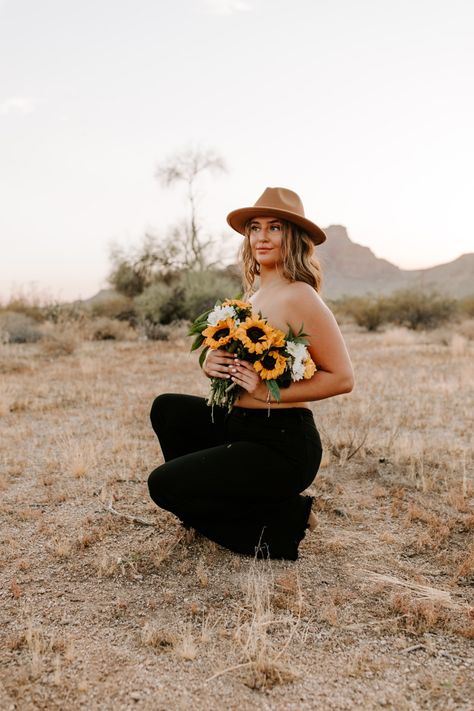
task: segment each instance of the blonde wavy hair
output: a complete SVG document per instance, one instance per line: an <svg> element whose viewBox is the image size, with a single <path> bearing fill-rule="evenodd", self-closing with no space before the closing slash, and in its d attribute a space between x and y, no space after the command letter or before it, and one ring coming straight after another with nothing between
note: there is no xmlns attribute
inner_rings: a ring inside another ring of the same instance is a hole
<svg viewBox="0 0 474 711"><path fill-rule="evenodd" d="M322 280L321 268L315 254L315 245L309 236L299 227L293 223L281 220L282 230L282 241L281 245L282 257L281 274L291 282L300 281L307 283L319 292L321 288ZM250 245L250 227L253 219L249 219L245 226L245 236L242 244L240 256L245 291L247 298L254 290L254 282L260 271L258 263L253 256Z"/></svg>

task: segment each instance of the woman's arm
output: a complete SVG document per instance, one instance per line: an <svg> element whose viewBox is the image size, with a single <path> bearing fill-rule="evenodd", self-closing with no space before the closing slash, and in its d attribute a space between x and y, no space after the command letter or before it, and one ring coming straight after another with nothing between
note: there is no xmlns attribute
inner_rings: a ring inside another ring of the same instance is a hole
<svg viewBox="0 0 474 711"><path fill-rule="evenodd" d="M287 322L295 333L303 326L309 342L308 349L317 367L317 371L311 379L294 382L287 388L280 388L281 402L294 402L315 401L351 391L354 384L354 376L351 361L341 333L333 314L312 287L301 282L293 283L285 292L284 310ZM258 400L267 401L268 389L251 364L244 361L236 361L231 370L231 376L236 383L240 385Z"/></svg>

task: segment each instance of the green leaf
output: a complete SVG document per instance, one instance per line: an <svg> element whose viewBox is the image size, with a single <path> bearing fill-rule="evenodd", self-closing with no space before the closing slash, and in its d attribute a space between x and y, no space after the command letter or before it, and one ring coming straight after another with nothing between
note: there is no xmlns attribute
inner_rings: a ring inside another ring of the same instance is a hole
<svg viewBox="0 0 474 711"><path fill-rule="evenodd" d="M195 339L191 347L191 351L197 350L202 344L203 343L205 339L202 335L203 334L198 334Z"/></svg>
<svg viewBox="0 0 474 711"><path fill-rule="evenodd" d="M266 383L268 389L272 398L278 402L280 402L281 397L280 390L279 386L275 380L267 380Z"/></svg>
<svg viewBox="0 0 474 711"><path fill-rule="evenodd" d="M288 331L286 339L295 343L300 343L304 345L308 345L309 343L308 339L308 334L304 332L304 325L302 322L300 329L296 334L288 323Z"/></svg>
<svg viewBox="0 0 474 711"><path fill-rule="evenodd" d="M207 345L202 351L199 357L199 364L202 369L204 362L204 361L209 348Z"/></svg>

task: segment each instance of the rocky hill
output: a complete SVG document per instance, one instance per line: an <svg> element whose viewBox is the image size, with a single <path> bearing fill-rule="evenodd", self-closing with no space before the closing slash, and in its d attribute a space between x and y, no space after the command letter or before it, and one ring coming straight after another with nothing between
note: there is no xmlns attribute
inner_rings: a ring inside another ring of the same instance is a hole
<svg viewBox="0 0 474 711"><path fill-rule="evenodd" d="M351 241L344 226L332 225L324 229L327 235L327 241L318 247L318 256L322 266L324 282L323 291L325 298L337 298L344 295L387 294L402 288L419 288L436 291L455 297L461 297L474 293L474 253L465 254L451 262L420 270L403 270L384 259L376 257L370 248L358 244Z"/></svg>

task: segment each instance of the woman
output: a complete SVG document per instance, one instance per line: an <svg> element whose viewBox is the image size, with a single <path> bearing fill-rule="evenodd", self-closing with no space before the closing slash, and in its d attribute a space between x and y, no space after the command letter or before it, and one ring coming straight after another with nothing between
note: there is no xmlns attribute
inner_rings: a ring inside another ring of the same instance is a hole
<svg viewBox="0 0 474 711"><path fill-rule="evenodd" d="M247 294L255 312L261 312L271 325L287 333L288 325L297 333L302 325L309 341L308 349L318 369L311 379L293 383L281 391L281 402L273 402L266 386L252 365L223 350L209 350L203 368L206 376L230 379L241 388L241 393L229 415L223 408L214 408L214 421L204 398L167 394L158 396L151 407L151 422L161 444L165 463L153 471L149 478L150 495L157 505L176 514L187 527L191 526L210 539L236 552L273 558L297 559L299 544L308 528L314 528L315 518L311 510L312 497L301 494L315 478L322 455L321 445L309 402L348 392L353 388L353 371L345 345L334 317L319 295L320 271L313 254L315 245L326 240L325 232L304 216L303 204L297 194L285 188L267 188L254 206L235 210L228 215L227 222L243 236L242 258ZM254 284L257 276L260 282L257 291Z"/></svg>

